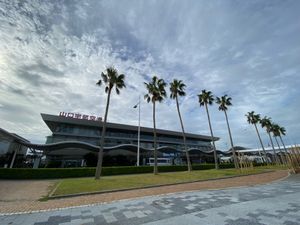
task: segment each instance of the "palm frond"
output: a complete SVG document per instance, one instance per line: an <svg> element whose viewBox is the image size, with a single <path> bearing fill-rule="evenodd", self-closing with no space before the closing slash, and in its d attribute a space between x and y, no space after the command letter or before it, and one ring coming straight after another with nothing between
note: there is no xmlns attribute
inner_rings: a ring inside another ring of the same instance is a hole
<svg viewBox="0 0 300 225"><path fill-rule="evenodd" d="M102 84L102 80L98 80L98 83L97 81L96 85L101 86Z"/></svg>
<svg viewBox="0 0 300 225"><path fill-rule="evenodd" d="M147 102L150 102L150 100L153 102L157 101L160 102L166 97L166 93L165 88L166 84L164 80L159 78L155 76L153 76L152 79L152 81L148 83L144 83L148 92L146 99L147 99Z"/></svg>

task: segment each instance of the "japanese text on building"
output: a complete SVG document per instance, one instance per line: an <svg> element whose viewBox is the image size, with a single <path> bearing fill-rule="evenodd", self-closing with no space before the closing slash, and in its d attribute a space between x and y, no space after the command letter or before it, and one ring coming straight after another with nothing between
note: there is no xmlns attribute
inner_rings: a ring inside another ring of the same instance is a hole
<svg viewBox="0 0 300 225"><path fill-rule="evenodd" d="M70 118L79 119L87 120L98 121L102 121L102 117L100 117L89 115L78 113L65 112L61 112L60 111L59 116Z"/></svg>

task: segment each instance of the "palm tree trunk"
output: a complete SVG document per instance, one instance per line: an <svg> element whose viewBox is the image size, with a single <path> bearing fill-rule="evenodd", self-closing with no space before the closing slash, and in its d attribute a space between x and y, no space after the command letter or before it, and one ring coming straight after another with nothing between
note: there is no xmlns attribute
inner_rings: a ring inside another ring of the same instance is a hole
<svg viewBox="0 0 300 225"><path fill-rule="evenodd" d="M100 143L100 151L98 153L98 158L96 170L95 177L96 180L100 179L100 177L102 169L103 156L104 142L106 129L106 125L108 113L109 105L110 101L111 89L109 89L107 98L107 102L106 107L104 120L102 130L101 140Z"/></svg>
<svg viewBox="0 0 300 225"><path fill-rule="evenodd" d="M273 151L276 163L279 164L279 161L275 150L273 142L271 137L270 132L267 131L267 132L269 136Z"/></svg>
<svg viewBox="0 0 300 225"><path fill-rule="evenodd" d="M283 145L286 156L286 160L287 159L290 164L291 162L291 160L290 155L287 150L284 143L282 138L281 135L279 136L282 144Z"/></svg>
<svg viewBox="0 0 300 225"><path fill-rule="evenodd" d="M233 143L232 136L228 120L228 118L226 110L224 110L226 120L229 134L230 140L232 151L234 162L236 170L237 169L239 168L238 162L237 160L235 151Z"/></svg>
<svg viewBox="0 0 300 225"><path fill-rule="evenodd" d="M274 137L280 152L280 158L282 162L282 164L287 164L287 163L283 157L283 152L282 152L278 141L275 135Z"/></svg>
<svg viewBox="0 0 300 225"><path fill-rule="evenodd" d="M279 136L282 144L283 144L284 150L287 155L289 154L286 148L282 138L281 135Z"/></svg>
<svg viewBox="0 0 300 225"><path fill-rule="evenodd" d="M192 168L190 159L188 149L187 150L186 137L184 127L181 115L178 101L178 97L176 95L176 104L179 117L182 130L183 139L184 143L184 145L187 161L188 166L188 170L189 172L192 171Z"/></svg>
<svg viewBox="0 0 300 225"><path fill-rule="evenodd" d="M154 135L154 172L153 170L154 175L157 175L158 174L157 161L157 144L156 129L155 111L155 102L153 102L153 119Z"/></svg>
<svg viewBox="0 0 300 225"><path fill-rule="evenodd" d="M211 124L210 119L208 108L207 104L205 104L207 114L209 126L212 140L214 151L215 168L216 169L218 169L218 163L216 150L214 138Z"/></svg>
<svg viewBox="0 0 300 225"><path fill-rule="evenodd" d="M268 164L269 164L266 151L264 147L263 143L260 136L256 123L254 123L255 128L260 142L262 148L264 153L265 159L267 163Z"/></svg>

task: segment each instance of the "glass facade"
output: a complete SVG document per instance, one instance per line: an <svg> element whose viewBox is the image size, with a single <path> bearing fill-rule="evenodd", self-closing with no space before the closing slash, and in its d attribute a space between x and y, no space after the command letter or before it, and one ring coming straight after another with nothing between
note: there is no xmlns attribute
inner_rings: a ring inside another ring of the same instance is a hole
<svg viewBox="0 0 300 225"><path fill-rule="evenodd" d="M101 134L103 123L100 121L94 121L57 116L45 114L41 114L44 121L53 134L47 137L46 144L49 144L68 141L72 141L83 142L98 146L100 145ZM137 161L138 127L129 125L112 123L107 123L105 138L105 147L112 147L104 152L103 166L118 166L135 165ZM180 132L157 129L157 135L158 157L171 159L172 164L178 165L186 163L182 133ZM69 166L64 163L74 160L82 165L95 166L92 162L96 162L96 155L98 150L89 150L82 148L68 147L70 148L54 149L48 152L46 157L49 161L53 160L62 162L61 166ZM153 155L153 151L148 151L154 148L153 132L153 128L141 127L140 140L140 165L149 165L149 160ZM186 141L188 149L196 149L204 151L211 151L211 141L209 137L201 135L186 133ZM191 162L198 162L200 159L198 154L193 153L191 156ZM88 153L94 160L87 160Z"/></svg>
<svg viewBox="0 0 300 225"><path fill-rule="evenodd" d="M52 126L53 134L47 137L46 143L53 143L65 141L80 141L89 143L95 145L100 145L101 130L100 126L99 128L91 126L81 126L76 124L56 123ZM117 129L113 129L108 127L106 131L105 140L105 147L113 146L125 144L130 144L137 145L138 141L138 136L137 131ZM183 150L183 139L181 135L172 135L160 134L158 131L157 135L158 147L166 147L166 146L174 148L178 150ZM203 151L206 147L207 150L211 149L211 145L209 141L200 140L195 138L191 138L187 136L187 147L190 148L202 149ZM150 149L153 148L153 133L145 132L141 131L140 139L140 143L141 147Z"/></svg>

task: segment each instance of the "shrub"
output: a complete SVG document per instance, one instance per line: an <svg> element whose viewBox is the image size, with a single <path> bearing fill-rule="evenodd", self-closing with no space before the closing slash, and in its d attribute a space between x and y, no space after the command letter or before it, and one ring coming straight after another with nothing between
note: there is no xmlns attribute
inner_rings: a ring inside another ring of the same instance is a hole
<svg viewBox="0 0 300 225"><path fill-rule="evenodd" d="M0 179L52 179L61 178L84 177L91 177L95 175L95 167L87 167L85 168L40 168L36 169L28 168L14 168L10 169L0 168ZM140 167L132 166L126 166L122 167L102 167L102 176L116 175L129 174L150 173L154 172L152 166L138 166ZM159 166L158 169L159 172L165 172L186 171L188 166L181 165L177 165L175 166ZM214 164L197 164L193 166L193 170L203 170L214 169ZM221 164L219 168L232 168L235 166L232 164Z"/></svg>
<svg viewBox="0 0 300 225"><path fill-rule="evenodd" d="M234 163L226 163L222 164L219 164L219 168L222 169L224 169L235 168L235 167Z"/></svg>

